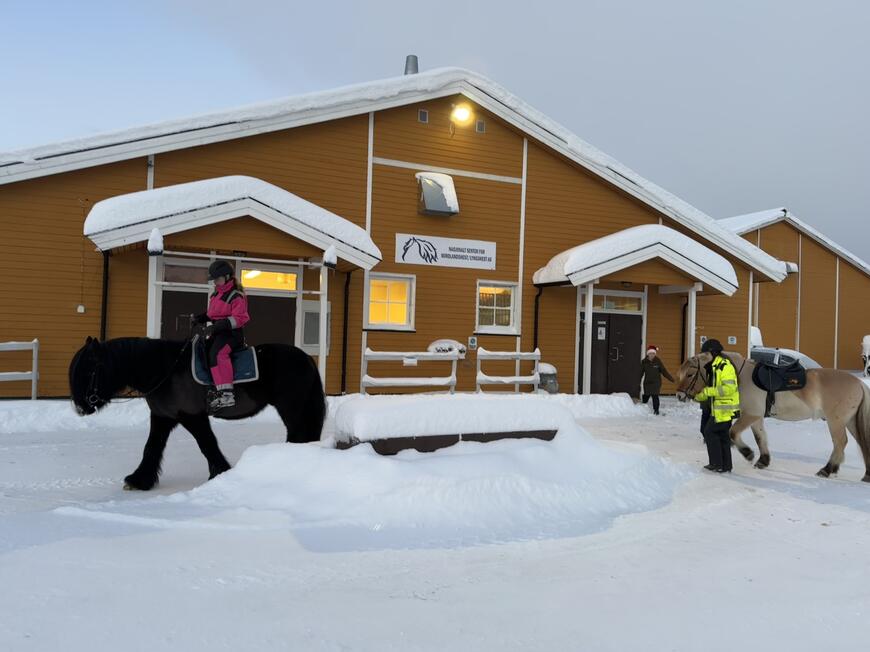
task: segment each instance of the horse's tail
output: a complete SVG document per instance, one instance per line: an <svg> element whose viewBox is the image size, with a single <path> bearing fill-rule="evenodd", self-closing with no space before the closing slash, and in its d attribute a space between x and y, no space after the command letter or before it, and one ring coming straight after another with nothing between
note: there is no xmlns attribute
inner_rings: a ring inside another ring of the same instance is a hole
<svg viewBox="0 0 870 652"><path fill-rule="evenodd" d="M864 479L870 481L870 386L860 380L863 391L863 396L855 415L856 427L856 440L862 452L865 464L866 474Z"/></svg>

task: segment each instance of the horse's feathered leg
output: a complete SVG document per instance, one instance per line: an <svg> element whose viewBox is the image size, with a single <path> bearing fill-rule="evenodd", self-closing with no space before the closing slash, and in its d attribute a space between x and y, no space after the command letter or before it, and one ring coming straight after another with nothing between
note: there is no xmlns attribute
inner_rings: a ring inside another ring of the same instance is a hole
<svg viewBox="0 0 870 652"><path fill-rule="evenodd" d="M741 416L731 427L730 434L731 440L741 454L747 461L751 461L754 457L754 453L750 447L746 445L742 438L742 433L756 421L759 417L746 414Z"/></svg>
<svg viewBox="0 0 870 652"><path fill-rule="evenodd" d="M759 448L759 460L754 464L755 468L763 469L768 467L770 463L770 454L766 431L763 418L760 418L751 426L754 437Z"/></svg>
<svg viewBox="0 0 870 652"><path fill-rule="evenodd" d="M220 449L215 435L212 429L208 418L205 413L194 415L183 415L179 417L180 424L193 435L201 451L208 461L210 479L230 469L231 466L224 456Z"/></svg>
<svg viewBox="0 0 870 652"><path fill-rule="evenodd" d="M839 468L843 461L845 448L847 441L847 436L846 425L841 421L828 418L827 424L833 443L833 449L831 455L827 464L818 471L817 475L821 477L828 477L838 472Z"/></svg>
<svg viewBox="0 0 870 652"><path fill-rule="evenodd" d="M142 460L136 470L125 478L124 489L151 490L157 483L161 468L162 457L169 435L179 422L174 419L151 414L150 421L150 432L144 448Z"/></svg>

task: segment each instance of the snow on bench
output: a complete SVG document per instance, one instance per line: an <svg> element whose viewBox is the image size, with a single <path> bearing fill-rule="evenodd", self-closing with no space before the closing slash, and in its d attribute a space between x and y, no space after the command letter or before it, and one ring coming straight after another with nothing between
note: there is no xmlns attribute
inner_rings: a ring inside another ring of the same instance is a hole
<svg viewBox="0 0 870 652"><path fill-rule="evenodd" d="M498 351L490 351L481 347L477 351L476 391L481 392L481 385L492 385L499 384L504 385L513 384L515 391L519 393L519 384L533 384L533 391L537 391L540 380L539 369L541 354L537 348L532 352ZM495 376L484 373L481 368L483 360L513 360L517 362L516 369L519 373L519 362L525 360L534 361L533 374L527 375Z"/></svg>
<svg viewBox="0 0 870 652"><path fill-rule="evenodd" d="M363 396L345 401L338 407L335 417L335 448L346 449L361 443L370 443L375 451L383 455L390 455L406 449L429 452L465 441L486 442L510 438L533 438L551 441L561 427L574 427L574 421L571 412L556 402L533 396L444 394L437 395L389 396Z"/></svg>
<svg viewBox="0 0 870 652"><path fill-rule="evenodd" d="M362 384L362 393L365 394L368 387L448 387L451 394L455 391L457 362L464 355L458 351L439 352L435 351L414 352L374 351L367 347L363 355ZM402 361L404 366L416 366L418 361L440 361L451 362L451 371L449 376L429 377L374 377L368 374L368 365L369 361Z"/></svg>

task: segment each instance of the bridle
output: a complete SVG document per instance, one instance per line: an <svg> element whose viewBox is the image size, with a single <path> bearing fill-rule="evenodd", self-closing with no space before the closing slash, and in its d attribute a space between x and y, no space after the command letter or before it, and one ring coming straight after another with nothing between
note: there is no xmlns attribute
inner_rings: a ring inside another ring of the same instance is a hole
<svg viewBox="0 0 870 652"><path fill-rule="evenodd" d="M89 406L93 407L102 402L108 402L111 400L129 401L137 398L145 398L161 387L171 376L184 353L191 344L191 340L187 340L165 376L152 388L144 392L131 391L124 394L114 396L104 400L100 395L98 389L98 372L104 365L101 359L97 358L96 363L90 375L88 386L85 399Z"/></svg>
<svg viewBox="0 0 870 652"><path fill-rule="evenodd" d="M705 385L707 384L706 374L701 375L703 370L699 360L694 356L694 362L696 366L695 370L691 378L691 382L687 384L684 393L688 395L688 390L692 389L695 385L699 377L702 379Z"/></svg>

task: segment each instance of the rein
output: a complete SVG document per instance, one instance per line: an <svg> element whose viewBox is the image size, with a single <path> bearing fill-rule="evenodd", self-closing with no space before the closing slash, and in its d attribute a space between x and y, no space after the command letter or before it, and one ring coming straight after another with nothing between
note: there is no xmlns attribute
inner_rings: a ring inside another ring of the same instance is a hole
<svg viewBox="0 0 870 652"><path fill-rule="evenodd" d="M121 402L126 402L138 398L145 398L161 387L172 375L177 364L191 343L191 340L187 340L166 375L152 388L144 392L136 393L130 392L120 395L115 395L105 401L119 400ZM98 394L97 379L97 374L100 368L104 366L102 361L98 361L91 373L86 398L89 405L93 406L103 400Z"/></svg>

